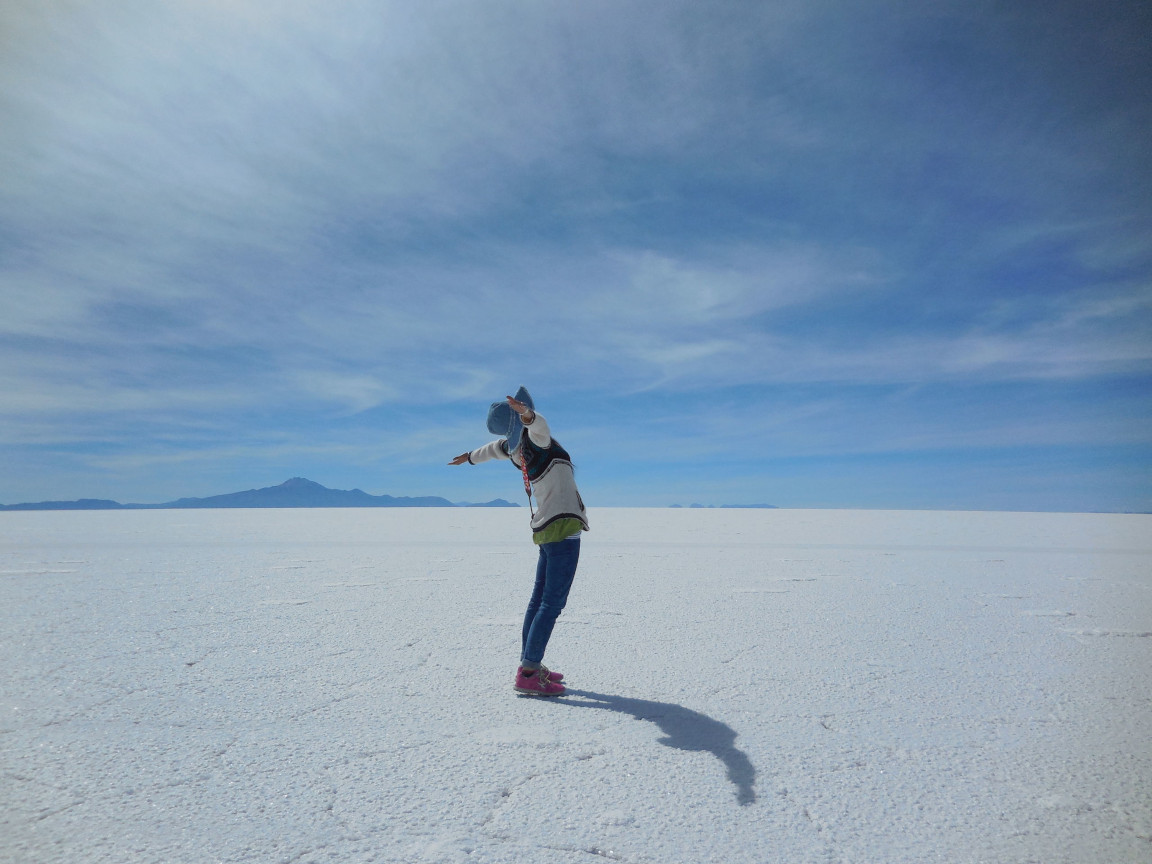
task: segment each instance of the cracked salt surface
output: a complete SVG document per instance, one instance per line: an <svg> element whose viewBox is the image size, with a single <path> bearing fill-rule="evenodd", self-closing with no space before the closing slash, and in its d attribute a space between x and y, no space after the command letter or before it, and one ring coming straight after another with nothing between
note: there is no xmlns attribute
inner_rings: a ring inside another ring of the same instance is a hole
<svg viewBox="0 0 1152 864"><path fill-rule="evenodd" d="M0 588L0 862L581 862L895 862L946 861L1145 862L1152 859L1152 703L1152 518L1139 516L802 511L598 510L584 543L580 572L546 660L569 676L570 695L554 701L515 696L511 688L523 608L536 562L521 511L454 510L449 532L439 510L34 512L0 514Z"/></svg>

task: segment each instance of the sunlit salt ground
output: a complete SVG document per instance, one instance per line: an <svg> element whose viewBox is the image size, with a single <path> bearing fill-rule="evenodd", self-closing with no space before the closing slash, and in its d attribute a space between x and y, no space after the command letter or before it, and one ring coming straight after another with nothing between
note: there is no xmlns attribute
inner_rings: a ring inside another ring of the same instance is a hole
<svg viewBox="0 0 1152 864"><path fill-rule="evenodd" d="M0 514L0 860L7 862L582 862L600 859L629 862L1149 862L1152 850L1152 516L800 511L596 510L569 605L545 660L568 675L570 695L557 701L518 697L511 691L522 614L534 566L525 510L180 511Z"/></svg>

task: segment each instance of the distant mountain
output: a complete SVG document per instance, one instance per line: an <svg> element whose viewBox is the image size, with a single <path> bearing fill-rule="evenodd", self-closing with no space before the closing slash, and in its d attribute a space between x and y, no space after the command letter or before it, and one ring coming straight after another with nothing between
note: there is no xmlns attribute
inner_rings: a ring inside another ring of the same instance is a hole
<svg viewBox="0 0 1152 864"><path fill-rule="evenodd" d="M333 490L313 481L297 477L289 480L277 486L200 498L184 498L158 506L175 509L214 508L289 508L366 507L454 507L453 503L441 497L395 497L387 495L371 495L359 489L349 490Z"/></svg>
<svg viewBox="0 0 1152 864"><path fill-rule="evenodd" d="M200 498L184 498L161 504L123 504L108 500L87 499L71 502L44 502L0 506L0 510L76 510L263 508L444 507L516 507L520 505L497 499L481 504L456 504L438 496L410 497L396 497L388 495L371 495L359 489L349 490L333 490L313 481L297 477L276 486Z"/></svg>
<svg viewBox="0 0 1152 864"><path fill-rule="evenodd" d="M24 503L12 505L0 505L0 510L13 511L42 510L93 510L126 509L125 505L112 500L94 499L82 499L75 501L50 501L35 503Z"/></svg>

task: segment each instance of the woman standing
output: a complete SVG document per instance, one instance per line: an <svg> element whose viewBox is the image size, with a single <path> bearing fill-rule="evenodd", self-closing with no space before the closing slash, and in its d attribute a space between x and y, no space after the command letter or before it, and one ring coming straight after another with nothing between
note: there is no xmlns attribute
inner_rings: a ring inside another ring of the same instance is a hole
<svg viewBox="0 0 1152 864"><path fill-rule="evenodd" d="M540 696L564 695L563 675L544 666L542 660L557 618L565 607L579 559L581 532L589 529L585 507L575 483L573 467L568 452L552 437L546 419L535 411L529 392L522 386L515 396L492 404L488 412L487 429L503 438L453 458L451 465L476 464L497 459L509 460L522 473L530 504L533 540L540 548L534 586L523 623L521 657L514 684L516 692ZM533 491L536 497L537 509L531 507Z"/></svg>

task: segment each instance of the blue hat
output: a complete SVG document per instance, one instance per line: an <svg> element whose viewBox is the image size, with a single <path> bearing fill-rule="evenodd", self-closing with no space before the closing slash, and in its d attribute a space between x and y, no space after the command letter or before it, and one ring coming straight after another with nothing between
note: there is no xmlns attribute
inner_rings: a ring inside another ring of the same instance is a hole
<svg viewBox="0 0 1152 864"><path fill-rule="evenodd" d="M509 451L514 450L519 444L523 427L518 414L514 412L506 400L491 403L487 417L487 428L489 432L507 438ZM521 402L534 410L534 403L526 388L521 385L514 397L517 401Z"/></svg>

